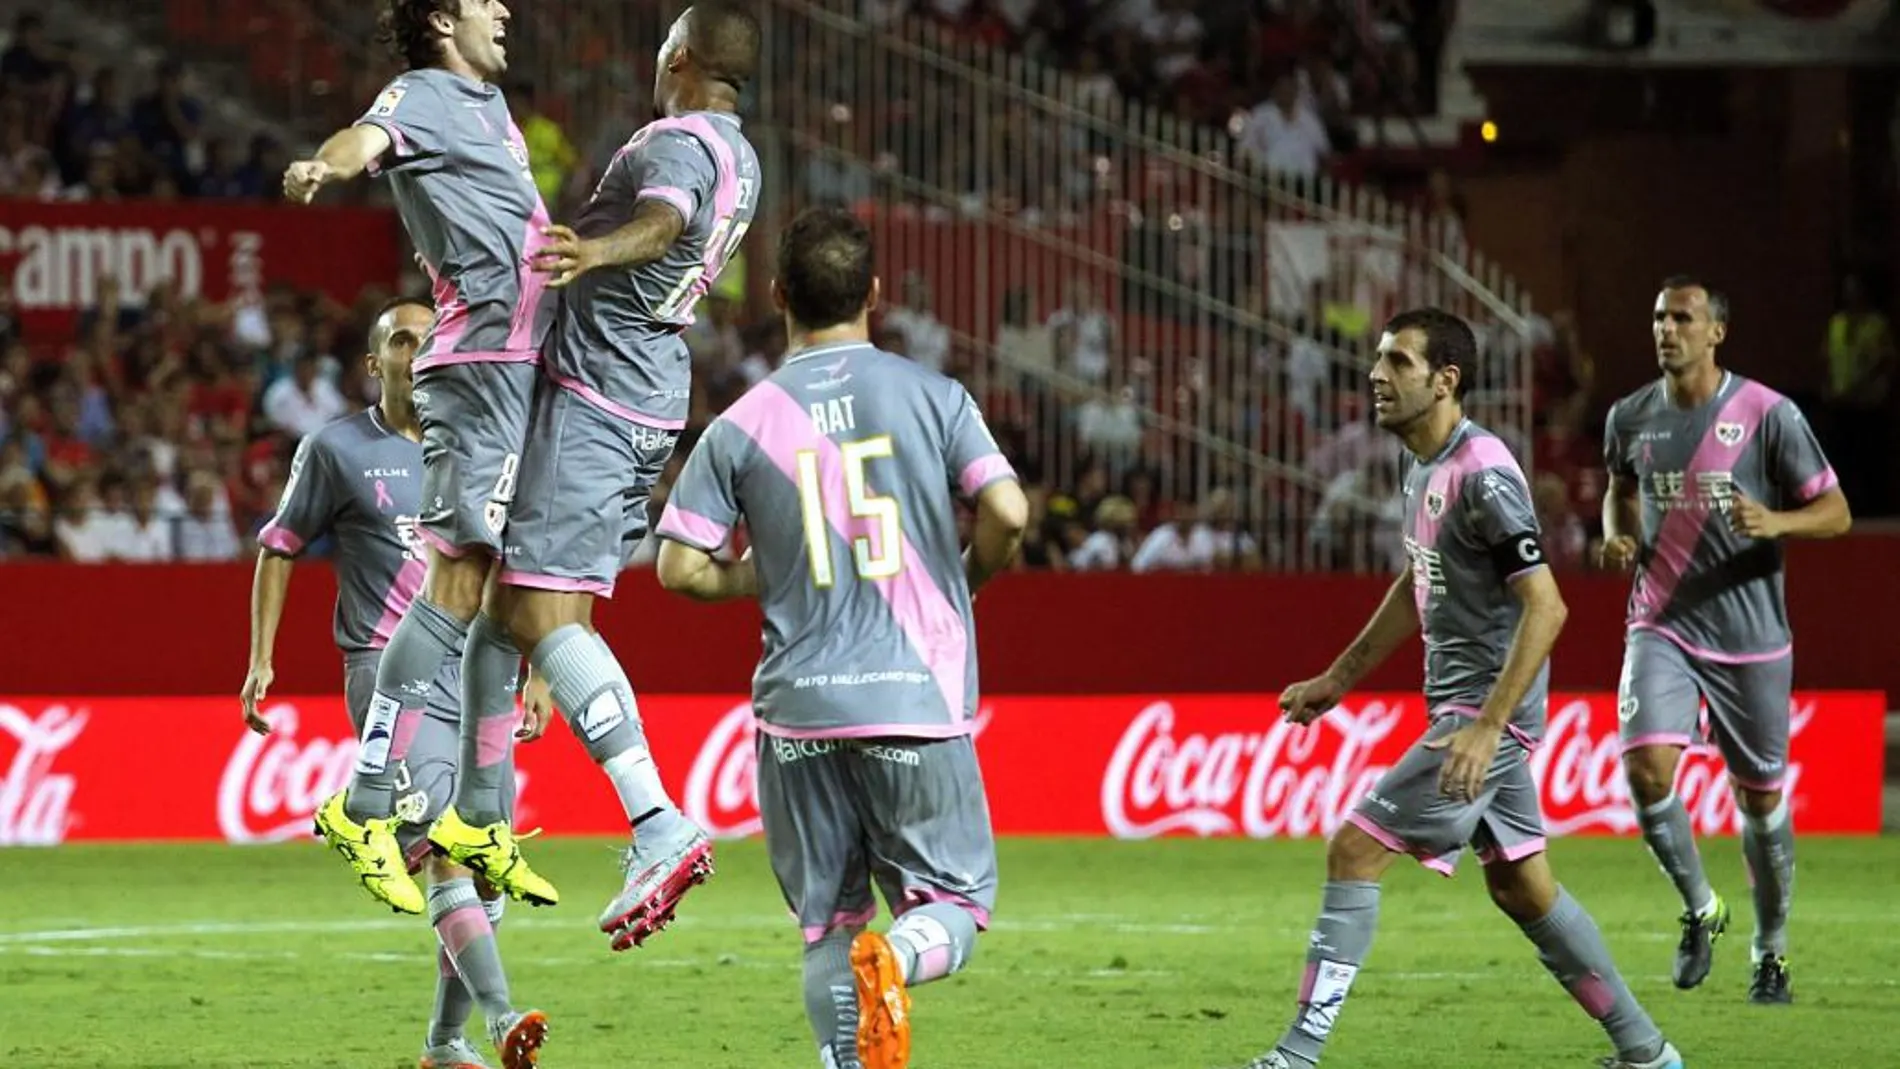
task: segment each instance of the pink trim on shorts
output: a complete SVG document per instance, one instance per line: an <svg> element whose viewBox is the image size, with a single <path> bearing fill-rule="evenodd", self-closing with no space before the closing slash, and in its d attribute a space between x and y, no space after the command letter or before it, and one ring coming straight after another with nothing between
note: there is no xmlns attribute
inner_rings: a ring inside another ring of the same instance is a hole
<svg viewBox="0 0 1900 1069"><path fill-rule="evenodd" d="M1690 642L1666 626L1644 622L1630 624L1630 631L1649 631L1667 640L1692 656L1717 663L1735 665L1765 663L1779 660L1792 654L1792 643L1777 649L1761 653L1739 654L1710 650Z"/></svg>
<svg viewBox="0 0 1900 1069"><path fill-rule="evenodd" d="M960 487L965 496L973 497L988 484L1001 479L1013 477L1015 473L1007 458L999 452L975 459L962 470L959 480Z"/></svg>
<svg viewBox="0 0 1900 1069"><path fill-rule="evenodd" d="M683 419L663 419L643 414L604 396L585 383L547 367L544 371L552 381L594 407L620 419L642 426L663 430L682 430L687 422Z"/></svg>
<svg viewBox="0 0 1900 1069"><path fill-rule="evenodd" d="M1456 704L1447 704L1437 707L1433 714L1453 713L1467 719L1477 719L1483 715L1482 710L1474 707ZM1505 732L1509 734L1529 752L1538 749L1539 742L1532 738L1514 723L1507 723L1504 727Z"/></svg>
<svg viewBox="0 0 1900 1069"><path fill-rule="evenodd" d="M1671 732L1652 732L1636 736L1622 742L1621 753L1625 755L1636 749L1651 746L1668 746L1687 749L1695 745L1695 738L1688 734Z"/></svg>
<svg viewBox="0 0 1900 1069"><path fill-rule="evenodd" d="M1354 811L1346 818L1347 822L1369 835L1390 851L1414 857L1424 867L1448 877L1455 874L1455 862L1446 860L1440 856L1427 855L1408 845L1395 834L1380 826L1360 812Z"/></svg>
<svg viewBox="0 0 1900 1069"><path fill-rule="evenodd" d="M418 524L414 530L418 537L433 549L445 556L455 559L460 559L467 555L467 548L455 546L446 539Z"/></svg>
<svg viewBox="0 0 1900 1069"><path fill-rule="evenodd" d="M709 552L718 548L724 544L730 532L730 526L719 523L669 501L656 528L656 533Z"/></svg>
<svg viewBox="0 0 1900 1069"><path fill-rule="evenodd" d="M663 186L642 188L636 195L636 202L647 199L660 199L676 209L684 220L690 223L695 213L695 207L692 195L677 187Z"/></svg>
<svg viewBox="0 0 1900 1069"><path fill-rule="evenodd" d="M929 885L916 884L904 887L899 903L893 906L894 915L899 917L922 905L933 903L949 904L958 907L971 915L980 930L988 930L991 918L989 910L965 896Z"/></svg>
<svg viewBox="0 0 1900 1069"><path fill-rule="evenodd" d="M1518 844L1500 849L1487 847L1478 851L1477 856L1481 865L1490 865L1497 861L1514 862L1547 850L1547 839L1542 835Z"/></svg>
<svg viewBox="0 0 1900 1069"><path fill-rule="evenodd" d="M827 526L847 543L856 538L867 538L874 552L884 552L879 525L849 512L844 483L844 467L838 444L819 432L809 412L781 386L769 380L759 384L728 409L724 417L749 438L786 478L795 482L799 476L798 454L807 450L816 454ZM891 577L868 580L887 604L895 622L936 683L952 724L965 722L971 638L962 616L924 568L910 565ZM923 558L916 545L899 530L899 548L905 560L915 563Z"/></svg>
<svg viewBox="0 0 1900 1069"><path fill-rule="evenodd" d="M521 571L504 567L499 574L499 581L508 586L559 592L573 592L586 593L601 597L611 597L614 587L614 583L588 579L567 577Z"/></svg>
<svg viewBox="0 0 1900 1069"><path fill-rule="evenodd" d="M1712 516L1698 509L1683 508L1668 512L1658 528L1653 554L1634 587L1630 607L1632 621L1657 618L1669 608L1681 579L1690 571L1694 553ZM1755 381L1743 381L1723 403L1682 473L1686 486L1696 487L1702 474L1728 470L1734 458L1739 457L1749 448L1769 411L1784 399L1780 394ZM1743 436L1731 444L1720 441L1717 429L1728 423L1744 424Z"/></svg>
<svg viewBox="0 0 1900 1069"><path fill-rule="evenodd" d="M1785 776L1770 781L1756 782L1745 780L1737 776L1732 770L1727 774L1732 783L1747 790L1762 793L1768 793L1777 792L1782 790L1786 780Z"/></svg>
<svg viewBox="0 0 1900 1069"><path fill-rule="evenodd" d="M287 556L296 556L301 552L305 544L302 538L280 525L274 519L259 531L258 543L269 549Z"/></svg>
<svg viewBox="0 0 1900 1069"><path fill-rule="evenodd" d="M502 363L507 364L534 363L539 360L539 352L534 350L489 351L476 350L460 352L433 353L426 357L417 357L412 366L412 373L448 365L478 363Z"/></svg>
<svg viewBox="0 0 1900 1069"><path fill-rule="evenodd" d="M756 726L758 731L770 736L795 740L849 739L882 737L937 740L969 736L975 729L975 721L965 720L950 724L928 724L906 723L855 725L847 727L802 729L785 727L760 720Z"/></svg>
<svg viewBox="0 0 1900 1069"><path fill-rule="evenodd" d="M805 943L809 944L817 941L833 930L845 927L861 927L869 925L876 917L878 910L874 900L870 905L859 911L838 910L826 925L805 925L801 929Z"/></svg>
<svg viewBox="0 0 1900 1069"><path fill-rule="evenodd" d="M1797 498L1804 504L1810 503L1823 494L1838 487L1839 481L1834 469L1830 465L1806 482L1797 492Z"/></svg>

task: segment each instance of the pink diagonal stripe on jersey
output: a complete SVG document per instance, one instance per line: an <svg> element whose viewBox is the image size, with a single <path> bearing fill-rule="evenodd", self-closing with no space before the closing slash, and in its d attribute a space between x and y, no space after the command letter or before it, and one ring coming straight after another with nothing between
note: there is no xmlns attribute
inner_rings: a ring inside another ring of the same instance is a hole
<svg viewBox="0 0 1900 1069"><path fill-rule="evenodd" d="M421 589L426 572L426 564L422 561L405 558L384 599L384 612L373 629L371 643L371 648L380 649L386 646L398 624Z"/></svg>
<svg viewBox="0 0 1900 1069"><path fill-rule="evenodd" d="M705 550L716 550L725 543L730 527L679 506L669 501L657 526L657 533Z"/></svg>
<svg viewBox="0 0 1900 1069"><path fill-rule="evenodd" d="M432 279L432 299L435 310L434 322L427 338L412 362L412 371L421 371L452 358L468 326L468 313L458 289L451 280L437 272L432 265L428 269Z"/></svg>
<svg viewBox="0 0 1900 1069"><path fill-rule="evenodd" d="M959 486L966 497L973 497L989 483L1013 474L1013 469L1007 459L1000 452L976 459L966 466L960 475Z"/></svg>
<svg viewBox="0 0 1900 1069"><path fill-rule="evenodd" d="M534 193L534 209L527 223L517 270L517 302L506 347L511 352L533 351L533 330L538 317L538 312L551 276L534 268L534 255L551 242L542 232L551 223L548 211L537 189ZM516 144L525 144L520 128L510 119L507 136Z"/></svg>
<svg viewBox="0 0 1900 1069"><path fill-rule="evenodd" d="M1683 577L1687 574L1708 523L1728 523L1724 512L1705 513L1693 508L1679 508L1666 513L1659 526L1653 556L1638 577L1630 600L1630 623L1634 625L1658 618L1666 611ZM1684 486L1692 493L1699 485L1699 474L1729 470L1733 459L1741 457L1752 442L1769 410L1782 399L1777 393L1751 380L1742 382L1719 411L1683 473ZM1725 423L1742 423L1742 437L1731 446L1719 441L1716 429Z"/></svg>
<svg viewBox="0 0 1900 1069"><path fill-rule="evenodd" d="M849 546L858 536L869 540L875 553L885 549L877 544L878 528L873 521L852 516L848 509L842 457L837 445L819 432L805 409L780 386L768 380L757 386L728 409L727 418L753 441L787 480L798 480L797 454L806 450L817 453L821 485L820 492L829 526ZM930 576L915 545L899 532L904 565L896 576L870 581L888 605L898 626L939 687L953 725L965 720L966 675L970 640L960 615Z"/></svg>
<svg viewBox="0 0 1900 1069"><path fill-rule="evenodd" d="M729 219L736 213L740 193L737 161L730 146L704 115L690 114L678 120L682 129L698 137L714 155L716 179L713 201L715 221ZM695 301L710 289L723 268L726 239L722 236L719 242L708 241L703 252L704 272L693 287Z"/></svg>

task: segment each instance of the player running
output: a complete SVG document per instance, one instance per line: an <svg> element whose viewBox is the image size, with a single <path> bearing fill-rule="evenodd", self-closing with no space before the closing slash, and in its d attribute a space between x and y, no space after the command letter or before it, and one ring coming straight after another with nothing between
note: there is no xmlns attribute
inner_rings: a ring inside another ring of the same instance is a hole
<svg viewBox="0 0 1900 1069"><path fill-rule="evenodd" d="M565 291L549 346L507 528L504 569L470 632L466 739L503 734L513 710L509 668L526 652L579 739L615 787L635 836L624 860L625 885L599 918L616 951L635 946L670 921L681 896L712 873L711 841L673 802L660 782L626 672L590 623L594 599L610 597L627 552L646 534L649 495L673 451L690 403L691 358L680 333L693 321L692 309L739 246L758 206L760 167L735 110L758 64L761 29L752 14L717 1L695 5L676 21L658 55L655 96L667 116L640 130L615 157L573 228L554 227L538 262ZM453 857L512 886L510 842L497 778L469 776L430 837Z"/></svg>
<svg viewBox="0 0 1900 1069"><path fill-rule="evenodd" d="M378 662L404 610L421 585L424 567L414 525L421 494L421 451L411 383L411 361L434 316L424 302L399 298L382 307L371 330L367 372L383 386L379 405L327 425L301 442L276 515L262 530L251 604L251 661L240 699L250 730L267 735L273 727L258 711L273 681L272 654L294 562L308 544L331 535L339 590L335 614L335 639L344 656L346 706L359 734L371 700ZM540 1011L514 1011L495 936L505 904L497 892L477 886L469 871L430 855L428 910L441 946L435 1006L419 1065L423 1069L473 1069L487 1065L463 1036L464 1023L477 1002L487 1017L491 1038L508 1069L535 1064L548 1024ZM423 830L445 808L454 787L458 763L458 658L450 656L441 668L395 778L398 843L414 865L430 854Z"/></svg>
<svg viewBox="0 0 1900 1069"><path fill-rule="evenodd" d="M764 640L752 698L758 719L758 798L773 870L806 939L803 989L822 1064L839 1069L903 1069L910 1056L910 986L946 977L966 965L993 906L997 878L992 830L972 739L978 690L970 592L1011 562L1027 521L1027 501L966 390L947 378L869 345L868 318L878 299L870 234L849 212L817 209L795 219L780 243L772 295L785 317L790 349L781 368L735 403L700 439L672 490L660 525L659 579L666 588L704 601L756 596L763 602ZM740 562L723 562L713 554L743 519L754 550ZM975 504L972 545L960 552L953 490ZM876 914L874 882L897 919L885 935L864 929Z"/></svg>
<svg viewBox="0 0 1900 1069"><path fill-rule="evenodd" d="M1549 655L1567 612L1546 560L1523 472L1502 441L1463 417L1461 398L1476 357L1476 341L1465 322L1436 308L1403 312L1386 324L1370 379L1377 422L1406 446L1404 541L1410 561L1360 635L1322 676L1288 687L1279 702L1291 721L1307 725L1326 713L1415 630L1423 631L1429 725L1422 738L1367 794L1330 842L1321 911L1311 936L1295 1019L1273 1050L1252 1062L1250 1069L1308 1069L1317 1064L1376 931L1383 873L1401 853L1449 876L1467 843L1476 848L1493 902L1523 930L1546 968L1606 1031L1617 1053L1601 1063L1613 1069L1679 1069L1683 1059L1632 997L1589 914L1556 881L1547 861L1538 792L1527 761L1545 727Z"/></svg>
<svg viewBox="0 0 1900 1069"><path fill-rule="evenodd" d="M547 213L533 179L524 141L495 82L505 70L508 9L498 0L385 0L381 30L408 65L355 124L327 139L314 158L290 164L284 182L287 197L305 203L324 185L352 178L366 170L387 175L404 225L434 283L437 319L414 359L416 398L423 438L423 483L417 533L430 547L426 579L388 643L362 730L360 756L348 789L318 808L317 828L348 860L372 895L405 912L421 912L422 894L403 871L390 826L393 780L442 664L463 650L494 560L499 556L534 388L536 363L553 302L541 300L548 279L532 267L532 257L546 243ZM551 904L559 897L553 886L519 864L514 839L504 830L479 868L498 886L535 904ZM520 661L504 667L488 659L464 665L464 709L477 709L469 695L513 688ZM499 785L500 755L508 746L512 725L479 741L462 765L462 777Z"/></svg>
<svg viewBox="0 0 1900 1069"><path fill-rule="evenodd" d="M1791 1003L1786 934L1794 877L1794 832L1785 794L1793 668L1791 636L1783 594L1782 537L1832 538L1848 531L1850 511L1833 470L1796 405L1764 385L1726 371L1717 364L1717 349L1727 335L1728 305L1722 294L1689 277L1666 279L1654 306L1653 331L1662 378L1613 404L1605 431L1604 564L1635 570L1619 699L1619 719L1626 774L1645 841L1685 902L1672 978L1680 989L1696 988L1711 971L1714 944L1730 925L1730 907L1709 885L1687 812L1673 791L1679 760L1698 734L1699 705L1706 701L1712 738L1723 756L1742 816L1742 848L1751 876L1756 917L1750 1002Z"/></svg>

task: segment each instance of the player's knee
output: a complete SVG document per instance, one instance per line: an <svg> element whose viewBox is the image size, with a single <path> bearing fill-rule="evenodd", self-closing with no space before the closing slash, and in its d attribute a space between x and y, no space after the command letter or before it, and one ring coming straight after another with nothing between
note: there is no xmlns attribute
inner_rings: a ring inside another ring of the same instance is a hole
<svg viewBox="0 0 1900 1069"><path fill-rule="evenodd" d="M431 883L438 884L472 876L472 871L455 863L445 856L432 854L427 861L426 866Z"/></svg>
<svg viewBox="0 0 1900 1069"><path fill-rule="evenodd" d="M1540 854L1517 862L1498 861L1485 867L1486 885L1490 898L1500 911L1521 924L1532 922L1546 915L1555 903L1555 885Z"/></svg>
<svg viewBox="0 0 1900 1069"><path fill-rule="evenodd" d="M1630 751L1624 758L1626 778L1634 801L1640 806L1654 805L1666 799L1673 790L1678 756L1677 751L1669 747L1649 746Z"/></svg>
<svg viewBox="0 0 1900 1069"><path fill-rule="evenodd" d="M1328 846L1327 861L1329 879L1362 881L1377 880L1390 862L1391 850L1354 824L1345 824L1335 833Z"/></svg>
<svg viewBox="0 0 1900 1069"><path fill-rule="evenodd" d="M1736 784L1733 789L1737 805L1745 816L1760 819L1765 818L1775 813L1783 802L1783 792L1779 789L1763 791Z"/></svg>
<svg viewBox="0 0 1900 1069"><path fill-rule="evenodd" d="M471 550L467 555L455 558L439 552L433 553L425 584L425 595L431 603L463 623L472 621L481 607L489 570L489 562L486 555Z"/></svg>

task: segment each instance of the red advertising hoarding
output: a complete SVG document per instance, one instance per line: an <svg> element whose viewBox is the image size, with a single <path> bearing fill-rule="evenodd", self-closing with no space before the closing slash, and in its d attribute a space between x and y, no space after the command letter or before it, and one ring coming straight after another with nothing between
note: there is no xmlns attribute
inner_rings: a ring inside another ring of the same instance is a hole
<svg viewBox="0 0 1900 1069"><path fill-rule="evenodd" d="M402 264L395 214L383 209L289 206L280 204L209 202L44 203L0 200L0 278L7 279L28 340L69 339L77 314L96 303L100 278L117 278L129 304L138 306L153 287L169 279L183 296L219 301L260 295L267 286L281 284L324 293L348 305L367 285L394 289Z"/></svg>
<svg viewBox="0 0 1900 1069"><path fill-rule="evenodd" d="M1310 729L1285 724L1271 695L997 697L983 702L978 743L997 832L1141 838L1164 835L1302 837L1331 834L1366 789L1400 756L1423 729L1423 705L1415 694L1359 693ZM347 781L356 748L338 697L276 697L265 708L277 731L267 738L244 730L234 698L23 698L0 699L0 845L90 840L274 841L306 835L316 804ZM1793 702L1793 751L1788 784L1797 821L1804 832L1874 833L1880 825L1885 700L1876 692L1803 692ZM670 790L690 815L723 838L757 833L753 718L745 698L657 695L640 701L651 744ZM1613 694L1555 694L1547 734L1533 764L1551 834L1624 834L1636 828L1620 769ZM557 724L543 740L519 748L519 825L561 834L618 834L626 827L614 796L579 744ZM1715 753L1698 747L1684 764L1677 787L1700 833L1732 833L1740 824Z"/></svg>

